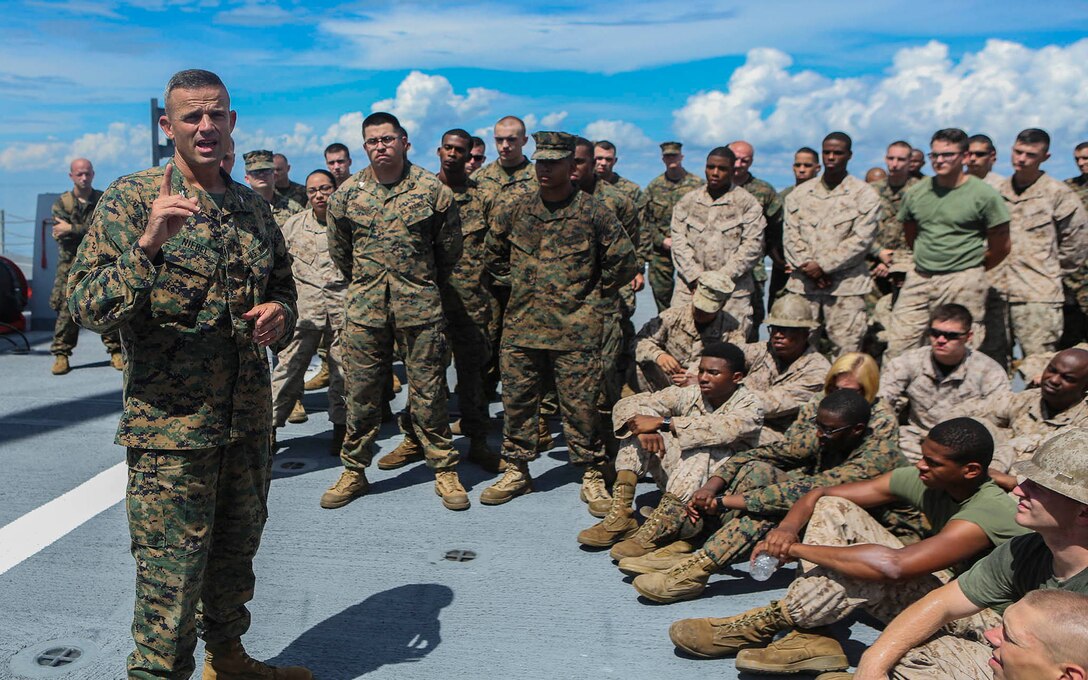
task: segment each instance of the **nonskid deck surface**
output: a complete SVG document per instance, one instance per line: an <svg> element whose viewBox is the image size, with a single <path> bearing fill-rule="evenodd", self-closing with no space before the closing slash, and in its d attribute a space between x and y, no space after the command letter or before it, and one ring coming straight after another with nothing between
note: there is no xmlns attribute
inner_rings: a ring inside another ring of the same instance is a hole
<svg viewBox="0 0 1088 680"><path fill-rule="evenodd" d="M269 504L270 516L256 562L257 588L246 646L255 657L309 666L320 680L509 677L540 678L680 678L709 673L718 678L738 677L732 660L702 661L679 656L668 639L668 626L678 618L733 615L782 596L794 571L785 568L761 585L740 569L713 577L707 594L697 600L662 606L642 601L605 552L583 550L574 540L577 532L595 522L579 499L579 473L568 464L558 421L551 422L557 446L531 465L535 492L498 507L480 505L479 494L497 477L465 461L458 469L474 505L466 512L446 511L433 491L433 476L422 463L393 471L368 470L372 492L339 510L320 509L320 494L340 475L339 460L326 452L331 434L324 390L304 396L310 421L281 429ZM111 368L99 338L84 330L67 376L51 376L48 333L32 333L33 354L17 356L0 348L0 662L0 678L98 679L123 677L134 594L134 564L130 555L123 499L125 478L123 449L112 443L121 403L121 374ZM846 649L853 664L877 633L862 622L852 622ZM382 427L378 456L391 450L401 439L394 423ZM651 316L652 298L640 292L636 329ZM646 481L637 488L642 504L657 502L655 486ZM489 443L499 446L501 419L495 419ZM404 406L406 390L397 395L393 409ZM456 448L466 452L468 441L456 437Z"/></svg>

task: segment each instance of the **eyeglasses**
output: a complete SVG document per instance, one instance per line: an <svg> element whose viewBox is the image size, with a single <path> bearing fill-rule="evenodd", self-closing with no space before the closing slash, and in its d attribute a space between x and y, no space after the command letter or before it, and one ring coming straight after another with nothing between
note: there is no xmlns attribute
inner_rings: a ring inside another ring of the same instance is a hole
<svg viewBox="0 0 1088 680"><path fill-rule="evenodd" d="M384 136L368 138L364 141L364 145L368 148L375 148L380 144L385 147L388 147L394 144L399 138L399 136L389 135Z"/></svg>
<svg viewBox="0 0 1088 680"><path fill-rule="evenodd" d="M305 193L310 196L321 194L330 195L335 191L335 187L329 184L325 184L317 187L307 188Z"/></svg>
<svg viewBox="0 0 1088 680"><path fill-rule="evenodd" d="M967 331L950 331L938 329L933 327L929 327L927 333L932 338L936 338L943 337L950 341L952 341L960 339L967 335Z"/></svg>
<svg viewBox="0 0 1088 680"><path fill-rule="evenodd" d="M958 156L962 155L962 152L932 152L928 154L930 160L937 161L950 160Z"/></svg>
<svg viewBox="0 0 1088 680"><path fill-rule="evenodd" d="M486 156L483 154L471 154L470 157L473 160L481 162L485 160Z"/></svg>
<svg viewBox="0 0 1088 680"><path fill-rule="evenodd" d="M853 427L855 425L849 424L837 428L829 429L814 418L812 421L818 436L823 437L828 437Z"/></svg>

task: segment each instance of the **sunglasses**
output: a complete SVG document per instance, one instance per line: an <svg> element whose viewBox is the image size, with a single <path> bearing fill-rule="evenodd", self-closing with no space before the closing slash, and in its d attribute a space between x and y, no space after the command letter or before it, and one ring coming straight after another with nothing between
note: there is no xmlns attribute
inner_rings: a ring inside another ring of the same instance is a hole
<svg viewBox="0 0 1088 680"><path fill-rule="evenodd" d="M481 162L485 160L486 156L482 154L473 154L470 156L472 160L481 161Z"/></svg>
<svg viewBox="0 0 1088 680"><path fill-rule="evenodd" d="M936 338L943 337L950 341L952 341L960 339L967 335L967 331L952 331L942 330L931 327L928 330L928 335L932 338Z"/></svg>
<svg viewBox="0 0 1088 680"><path fill-rule="evenodd" d="M837 428L829 429L814 419L812 421L818 436L824 437L828 437L853 427L853 425L845 425Z"/></svg>

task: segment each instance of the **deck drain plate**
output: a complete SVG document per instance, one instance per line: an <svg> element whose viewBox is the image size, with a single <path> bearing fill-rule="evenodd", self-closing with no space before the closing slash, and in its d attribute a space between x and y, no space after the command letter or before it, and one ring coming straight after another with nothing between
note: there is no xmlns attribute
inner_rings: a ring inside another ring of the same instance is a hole
<svg viewBox="0 0 1088 680"><path fill-rule="evenodd" d="M87 668L98 651L96 644L88 640L72 638L50 640L24 648L11 659L10 668L14 675L29 678L59 678L78 670Z"/></svg>
<svg viewBox="0 0 1088 680"><path fill-rule="evenodd" d="M304 458L275 458L274 469L281 472L292 474L298 474L316 469L317 465L314 461Z"/></svg>
<svg viewBox="0 0 1088 680"><path fill-rule="evenodd" d="M487 561L481 553L474 549L462 548L440 548L428 552L426 558L429 563L436 565L449 565L453 567L470 563L475 567Z"/></svg>
<svg viewBox="0 0 1088 680"><path fill-rule="evenodd" d="M461 549L447 550L442 557L447 561L454 562L468 562L476 559L477 554L474 550Z"/></svg>

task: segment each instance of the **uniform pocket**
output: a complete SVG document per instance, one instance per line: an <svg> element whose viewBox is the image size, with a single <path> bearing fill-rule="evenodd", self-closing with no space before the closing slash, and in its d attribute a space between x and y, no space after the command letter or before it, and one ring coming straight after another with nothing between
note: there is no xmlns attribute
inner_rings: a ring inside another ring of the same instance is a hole
<svg viewBox="0 0 1088 680"><path fill-rule="evenodd" d="M199 243L187 239L175 244L167 243L162 250L164 265L153 287L150 298L152 317L162 322L177 322L190 326L194 325L197 315L204 305L211 283L218 265L218 253L212 249Z"/></svg>

